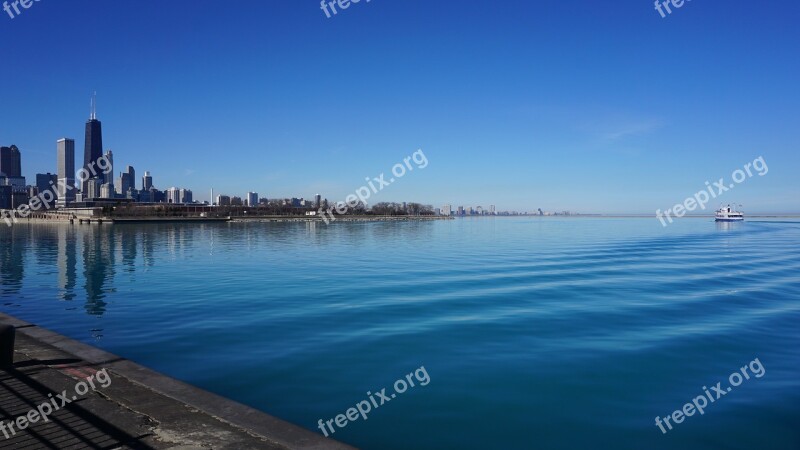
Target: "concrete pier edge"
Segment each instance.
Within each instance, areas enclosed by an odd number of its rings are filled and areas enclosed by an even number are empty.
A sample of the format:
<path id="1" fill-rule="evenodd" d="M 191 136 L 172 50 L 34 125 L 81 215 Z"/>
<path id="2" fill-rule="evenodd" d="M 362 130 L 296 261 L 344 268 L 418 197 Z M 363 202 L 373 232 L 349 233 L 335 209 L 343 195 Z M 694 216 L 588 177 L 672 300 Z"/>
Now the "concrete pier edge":
<path id="1" fill-rule="evenodd" d="M 308 450 L 354 450 L 355 448 L 318 434 L 247 406 L 180 381 L 111 353 L 75 340 L 1 312 L 0 323 L 16 326 L 16 332 L 56 348 L 88 363 L 104 368 L 160 394 L 195 408 L 246 432 L 291 449 Z"/>

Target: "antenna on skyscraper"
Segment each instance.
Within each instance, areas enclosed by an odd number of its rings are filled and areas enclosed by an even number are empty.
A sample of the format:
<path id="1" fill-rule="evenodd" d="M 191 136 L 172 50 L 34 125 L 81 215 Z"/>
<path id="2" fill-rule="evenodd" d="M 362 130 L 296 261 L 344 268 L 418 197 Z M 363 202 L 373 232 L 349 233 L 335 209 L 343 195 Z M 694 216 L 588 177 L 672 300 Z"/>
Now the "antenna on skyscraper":
<path id="1" fill-rule="evenodd" d="M 93 94 L 91 101 L 91 112 L 90 119 L 92 120 L 96 120 L 96 91 L 94 91 Z"/>

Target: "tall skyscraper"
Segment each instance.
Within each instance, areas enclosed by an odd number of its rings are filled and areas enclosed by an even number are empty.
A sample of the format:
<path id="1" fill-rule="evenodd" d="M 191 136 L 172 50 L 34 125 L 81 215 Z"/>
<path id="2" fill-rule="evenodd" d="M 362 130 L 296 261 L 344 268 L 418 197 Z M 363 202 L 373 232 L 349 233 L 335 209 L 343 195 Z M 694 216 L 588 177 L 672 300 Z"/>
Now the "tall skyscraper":
<path id="1" fill-rule="evenodd" d="M 22 177 L 21 170 L 21 155 L 18 149 L 14 144 L 10 147 L 0 147 L 0 173 L 9 178 L 17 178 Z"/>
<path id="2" fill-rule="evenodd" d="M 134 168 L 131 166 L 126 166 L 125 174 L 126 172 L 130 181 L 130 188 L 134 189 L 135 190 L 136 189 L 136 185 L 135 180 L 136 182 L 135 172 Z"/>
<path id="3" fill-rule="evenodd" d="M 87 121 L 85 131 L 85 143 L 83 167 L 89 174 L 96 173 L 98 178 L 105 176 L 100 173 L 96 166 L 99 159 L 103 156 L 102 133 L 101 123 L 96 117 L 96 97 L 92 96 L 90 119 Z M 83 183 L 82 190 L 85 199 L 87 198 L 88 180 Z"/>
<path id="4" fill-rule="evenodd" d="M 320 208 L 321 206 L 321 196 L 320 194 L 316 194 L 315 197 L 315 208 Z"/>
<path id="5" fill-rule="evenodd" d="M 108 167 L 107 171 L 102 174 L 103 184 L 114 184 L 114 173 L 113 152 L 109 149 L 105 154 L 105 158 L 107 161 L 107 167 Z"/>
<path id="6" fill-rule="evenodd" d="M 152 181 L 152 177 L 149 172 L 146 171 L 142 179 L 142 190 L 144 191 L 148 191 L 153 185 Z"/>
<path id="7" fill-rule="evenodd" d="M 75 179 L 75 143 L 73 139 L 63 138 L 57 141 L 57 165 L 58 187 L 58 197 L 57 206 L 61 208 L 67 206 L 75 200 L 75 193 L 74 189 Z"/>

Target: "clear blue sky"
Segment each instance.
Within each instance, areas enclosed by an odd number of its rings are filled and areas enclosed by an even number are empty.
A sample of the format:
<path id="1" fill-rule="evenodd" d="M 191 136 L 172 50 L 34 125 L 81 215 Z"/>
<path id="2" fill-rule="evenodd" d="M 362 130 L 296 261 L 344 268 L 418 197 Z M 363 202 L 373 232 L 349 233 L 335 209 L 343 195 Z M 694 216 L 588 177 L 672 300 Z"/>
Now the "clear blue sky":
<path id="1" fill-rule="evenodd" d="M 98 91 L 98 116 L 103 123 L 105 148 L 114 150 L 118 172 L 126 164 L 152 172 L 157 188 L 189 187 L 201 201 L 209 197 L 208 190 L 238 196 L 254 190 L 267 197 L 313 196 L 316 192 L 337 201 L 421 147 L 429 159 L 428 168 L 412 172 L 374 197 L 372 201 L 417 201 L 437 205 L 496 205 L 499 209 L 650 213 L 665 209 L 761 155 L 768 162 L 769 174 L 747 180 L 720 200 L 744 204 L 748 212 L 800 212 L 800 27 L 800 1 L 693 0 L 662 19 L 650 0 L 582 1 L 508 1 L 363 0 L 328 20 L 316 0 L 167 1 L 41 0 L 13 20 L 0 10 L 0 40 L 4 78 L 0 116 L 0 143 L 21 148 L 25 176 L 55 170 L 56 139 L 74 137 L 80 158 L 91 92 Z"/>

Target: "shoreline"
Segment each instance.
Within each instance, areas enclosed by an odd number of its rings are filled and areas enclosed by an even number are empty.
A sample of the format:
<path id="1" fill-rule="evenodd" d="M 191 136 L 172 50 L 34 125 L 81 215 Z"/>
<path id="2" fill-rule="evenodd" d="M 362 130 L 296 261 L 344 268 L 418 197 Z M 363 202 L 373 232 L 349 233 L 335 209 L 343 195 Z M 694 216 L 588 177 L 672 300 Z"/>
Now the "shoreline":
<path id="1" fill-rule="evenodd" d="M 5 220 L 5 224 L 9 227 L 28 224 L 120 225 L 133 224 L 177 223 L 282 223 L 289 222 L 322 223 L 326 221 L 320 216 L 269 216 L 203 217 L 133 217 L 127 218 L 91 217 L 78 217 L 50 216 L 38 215 L 26 218 L 18 218 L 14 221 L 9 219 Z M 522 215 L 508 216 L 504 215 L 486 216 L 375 216 L 339 216 L 332 220 L 328 220 L 327 224 L 342 222 L 399 222 L 449 220 L 464 219 L 539 219 L 543 220 L 566 219 L 652 219 L 657 217 L 650 215 L 590 215 L 566 215 L 552 216 Z M 760 214 L 747 216 L 743 222 L 756 221 L 752 219 L 800 219 L 800 214 Z M 693 219 L 700 219 L 713 220 L 715 215 L 686 216 L 672 220 Z"/>

